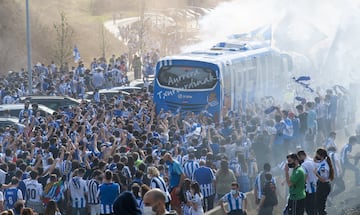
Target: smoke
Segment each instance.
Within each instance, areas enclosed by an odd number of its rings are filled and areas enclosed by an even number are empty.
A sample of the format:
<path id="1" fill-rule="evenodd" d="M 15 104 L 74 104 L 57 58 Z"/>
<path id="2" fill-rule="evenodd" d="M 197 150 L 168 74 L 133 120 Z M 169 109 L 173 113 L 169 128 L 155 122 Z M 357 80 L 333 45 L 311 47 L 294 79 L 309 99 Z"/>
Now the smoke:
<path id="1" fill-rule="evenodd" d="M 272 25 L 272 45 L 282 51 L 290 53 L 294 59 L 295 68 L 294 73 L 298 75 L 311 75 L 318 85 L 322 85 L 341 84 L 346 85 L 351 81 L 360 80 L 360 76 L 357 72 L 360 62 L 357 60 L 360 56 L 360 40 L 356 39 L 360 37 L 360 12 L 358 0 L 303 0 L 299 1 L 281 0 L 234 0 L 221 3 L 209 14 L 203 17 L 200 21 L 199 43 L 183 48 L 183 51 L 189 51 L 207 48 L 211 47 L 217 43 L 222 41 L 226 41 L 228 36 L 234 34 L 245 33 L 268 24 Z"/>
<path id="2" fill-rule="evenodd" d="M 282 51 L 290 54 L 293 58 L 295 66 L 294 76 L 299 75 L 309 75 L 312 79 L 313 88 L 318 86 L 323 87 L 328 87 L 338 84 L 348 87 L 351 83 L 356 82 L 360 83 L 360 42 L 360 0 L 300 0 L 296 1 L 286 0 L 234 0 L 221 3 L 208 14 L 200 20 L 200 30 L 197 36 L 200 42 L 191 46 L 183 47 L 183 51 L 187 51 L 207 49 L 220 42 L 226 41 L 229 35 L 245 33 L 268 24 L 272 24 L 272 45 Z M 348 202 L 344 207 L 351 207 Z"/>

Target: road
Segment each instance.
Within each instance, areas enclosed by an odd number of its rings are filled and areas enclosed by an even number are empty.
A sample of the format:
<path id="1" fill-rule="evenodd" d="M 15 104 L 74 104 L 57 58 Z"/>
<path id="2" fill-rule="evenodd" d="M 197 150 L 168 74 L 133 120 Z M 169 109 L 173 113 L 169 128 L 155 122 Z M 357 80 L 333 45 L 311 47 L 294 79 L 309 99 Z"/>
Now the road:
<path id="1" fill-rule="evenodd" d="M 117 38 L 120 40 L 122 40 L 122 39 L 119 33 L 119 28 L 117 27 L 121 27 L 130 25 L 133 23 L 134 23 L 139 20 L 139 17 L 131 17 L 129 18 L 119 19 L 115 20 L 115 22 L 114 24 L 114 20 L 106 21 L 104 24 L 105 28 L 112 34 Z"/>

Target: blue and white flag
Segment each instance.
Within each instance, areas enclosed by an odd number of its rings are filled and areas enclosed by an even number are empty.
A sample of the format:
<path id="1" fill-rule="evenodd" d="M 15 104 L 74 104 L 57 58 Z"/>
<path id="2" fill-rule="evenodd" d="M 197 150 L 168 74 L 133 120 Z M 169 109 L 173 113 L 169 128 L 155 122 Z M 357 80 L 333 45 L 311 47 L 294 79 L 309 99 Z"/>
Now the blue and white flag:
<path id="1" fill-rule="evenodd" d="M 306 99 L 302 97 L 298 96 L 297 97 L 296 95 L 295 100 L 302 102 L 306 102 Z"/>
<path id="2" fill-rule="evenodd" d="M 80 58 L 81 59 L 79 50 L 78 49 L 76 45 L 75 45 L 73 50 L 73 54 L 75 63 L 79 62 Z"/>
<path id="3" fill-rule="evenodd" d="M 278 108 L 276 106 L 272 106 L 264 110 L 265 115 L 266 114 L 270 114 L 276 110 Z"/>

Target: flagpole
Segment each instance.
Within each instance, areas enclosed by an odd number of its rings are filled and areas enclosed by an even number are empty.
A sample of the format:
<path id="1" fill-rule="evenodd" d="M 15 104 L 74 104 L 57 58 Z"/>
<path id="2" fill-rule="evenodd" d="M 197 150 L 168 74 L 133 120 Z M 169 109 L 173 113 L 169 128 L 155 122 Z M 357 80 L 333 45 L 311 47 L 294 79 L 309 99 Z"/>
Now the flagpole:
<path id="1" fill-rule="evenodd" d="M 26 0 L 26 31 L 27 45 L 28 71 L 28 94 L 31 95 L 32 95 L 32 65 L 31 60 L 32 62 L 31 53 L 31 47 L 30 22 L 29 4 L 29 0 Z"/>

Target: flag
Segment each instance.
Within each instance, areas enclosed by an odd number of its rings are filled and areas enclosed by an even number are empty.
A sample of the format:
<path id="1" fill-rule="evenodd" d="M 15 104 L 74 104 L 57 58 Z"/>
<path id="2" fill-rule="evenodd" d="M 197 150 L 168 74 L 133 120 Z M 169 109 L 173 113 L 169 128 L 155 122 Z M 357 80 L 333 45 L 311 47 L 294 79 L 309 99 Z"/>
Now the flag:
<path id="1" fill-rule="evenodd" d="M 293 77 L 292 79 L 297 83 L 304 87 L 304 88 L 308 90 L 312 93 L 315 91 L 311 88 L 309 83 L 303 83 L 312 79 L 311 78 L 310 76 L 301 76 L 297 78 Z"/>
<path id="2" fill-rule="evenodd" d="M 73 55 L 75 63 L 76 63 L 81 59 L 79 51 L 76 45 L 75 44 L 73 51 Z"/>
<path id="3" fill-rule="evenodd" d="M 296 95 L 295 100 L 302 102 L 306 101 L 306 99 L 299 96 L 297 96 Z"/>
<path id="4" fill-rule="evenodd" d="M 338 92 L 339 89 L 341 92 L 345 94 L 348 93 L 347 89 L 344 87 L 340 85 L 334 85 L 333 90 L 334 88 L 335 92 Z"/>
<path id="5" fill-rule="evenodd" d="M 307 81 L 311 80 L 310 76 L 301 76 L 296 79 L 294 76 L 293 78 L 296 82 L 303 81 Z"/>
<path id="6" fill-rule="evenodd" d="M 276 106 L 272 106 L 264 110 L 265 115 L 266 114 L 269 114 L 276 110 L 278 108 Z"/>

